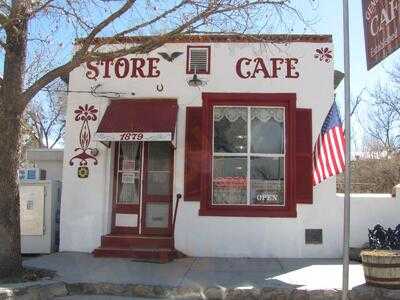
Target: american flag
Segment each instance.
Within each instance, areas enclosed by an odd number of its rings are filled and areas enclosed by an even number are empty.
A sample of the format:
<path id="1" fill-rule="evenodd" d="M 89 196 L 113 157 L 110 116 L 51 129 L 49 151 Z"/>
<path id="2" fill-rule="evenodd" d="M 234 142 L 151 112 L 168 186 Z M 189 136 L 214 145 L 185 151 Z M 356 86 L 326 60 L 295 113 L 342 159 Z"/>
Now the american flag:
<path id="1" fill-rule="evenodd" d="M 313 179 L 314 185 L 318 184 L 330 177 L 339 174 L 344 171 L 345 163 L 345 141 L 344 132 L 338 109 L 335 100 L 324 122 L 319 136 L 314 147 L 313 158 Z"/>

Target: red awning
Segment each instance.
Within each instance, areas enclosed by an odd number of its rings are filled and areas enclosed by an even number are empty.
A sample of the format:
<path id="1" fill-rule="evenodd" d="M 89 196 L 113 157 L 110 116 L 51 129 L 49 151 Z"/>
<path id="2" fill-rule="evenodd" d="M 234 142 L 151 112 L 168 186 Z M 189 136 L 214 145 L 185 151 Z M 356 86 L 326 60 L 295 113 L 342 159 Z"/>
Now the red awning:
<path id="1" fill-rule="evenodd" d="M 95 136 L 95 140 L 102 141 L 172 141 L 174 137 L 178 106 L 176 100 L 166 99 L 161 100 L 112 100 L 105 113 L 99 125 Z"/>

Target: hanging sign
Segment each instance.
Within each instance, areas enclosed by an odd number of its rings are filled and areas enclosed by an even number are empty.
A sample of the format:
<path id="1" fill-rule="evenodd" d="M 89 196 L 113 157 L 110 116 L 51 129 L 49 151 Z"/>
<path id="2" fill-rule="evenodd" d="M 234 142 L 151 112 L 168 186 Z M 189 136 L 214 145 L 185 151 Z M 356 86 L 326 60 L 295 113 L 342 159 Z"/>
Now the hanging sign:
<path id="1" fill-rule="evenodd" d="M 127 184 L 131 184 L 135 182 L 136 174 L 137 173 L 126 172 L 122 173 L 122 175 L 121 182 Z"/>
<path id="2" fill-rule="evenodd" d="M 369 70 L 388 56 L 397 49 L 400 47 L 400 0 L 362 0 L 363 7 L 364 29 L 367 64 L 367 69 Z"/>

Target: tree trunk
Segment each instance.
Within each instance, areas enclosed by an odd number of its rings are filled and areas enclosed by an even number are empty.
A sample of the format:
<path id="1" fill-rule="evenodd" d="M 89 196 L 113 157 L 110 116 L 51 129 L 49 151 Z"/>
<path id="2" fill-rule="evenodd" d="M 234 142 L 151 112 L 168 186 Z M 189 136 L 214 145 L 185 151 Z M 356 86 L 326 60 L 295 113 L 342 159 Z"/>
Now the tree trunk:
<path id="1" fill-rule="evenodd" d="M 3 79 L 0 96 L 0 277 L 6 277 L 21 270 L 22 264 L 20 248 L 19 193 L 17 179 L 17 172 L 19 164 L 19 146 L 21 126 L 20 123 L 23 111 L 26 105 L 26 102 L 22 95 L 23 87 L 23 75 L 25 66 L 27 37 L 27 10 L 26 6 L 27 1 L 21 0 L 13 0 L 10 16 L 11 24 L 5 28 L 7 37 Z"/>
<path id="2" fill-rule="evenodd" d="M 0 278 L 8 276 L 13 273 L 18 272 L 21 268 L 20 241 L 19 199 L 19 194 L 16 176 L 19 163 L 18 157 L 20 130 L 19 118 L 17 116 L 11 117 L 9 113 L 4 110 L 4 105 L 5 99 L 13 99 L 8 97 L 0 100 L 0 163 Z"/>

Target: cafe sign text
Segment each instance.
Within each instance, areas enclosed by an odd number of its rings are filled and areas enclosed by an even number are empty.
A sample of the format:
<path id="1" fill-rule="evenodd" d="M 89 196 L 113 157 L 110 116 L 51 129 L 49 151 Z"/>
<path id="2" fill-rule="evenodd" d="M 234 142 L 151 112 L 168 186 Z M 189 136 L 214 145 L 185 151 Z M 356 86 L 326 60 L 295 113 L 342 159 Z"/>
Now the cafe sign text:
<path id="1" fill-rule="evenodd" d="M 400 20 L 399 18 L 400 0 L 363 0 L 363 9 L 364 27 L 366 51 L 367 65 L 368 70 L 377 64 L 397 49 L 400 45 Z"/>

